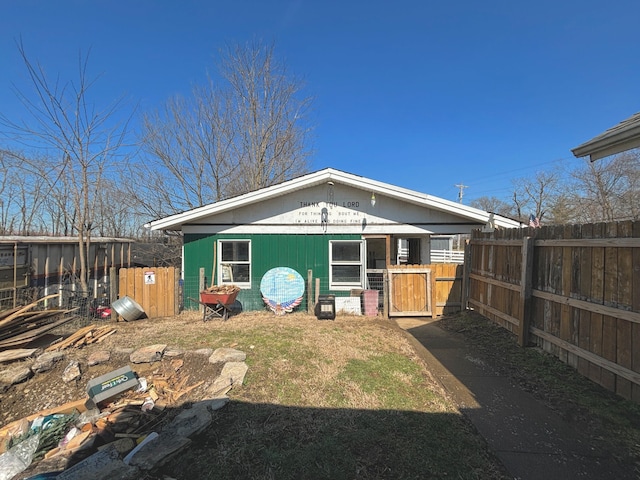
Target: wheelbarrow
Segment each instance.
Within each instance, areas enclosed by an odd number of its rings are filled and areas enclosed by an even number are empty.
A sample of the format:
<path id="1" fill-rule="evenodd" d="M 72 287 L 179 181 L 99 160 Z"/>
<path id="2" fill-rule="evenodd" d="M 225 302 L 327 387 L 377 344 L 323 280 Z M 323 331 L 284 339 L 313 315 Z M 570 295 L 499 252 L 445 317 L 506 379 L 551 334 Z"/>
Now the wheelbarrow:
<path id="1" fill-rule="evenodd" d="M 231 307 L 234 303 L 239 292 L 239 288 L 223 293 L 204 290 L 200 292 L 200 300 L 197 302 L 204 307 L 203 316 L 203 322 L 216 318 L 220 318 L 225 322 L 228 318 L 231 311 Z"/>

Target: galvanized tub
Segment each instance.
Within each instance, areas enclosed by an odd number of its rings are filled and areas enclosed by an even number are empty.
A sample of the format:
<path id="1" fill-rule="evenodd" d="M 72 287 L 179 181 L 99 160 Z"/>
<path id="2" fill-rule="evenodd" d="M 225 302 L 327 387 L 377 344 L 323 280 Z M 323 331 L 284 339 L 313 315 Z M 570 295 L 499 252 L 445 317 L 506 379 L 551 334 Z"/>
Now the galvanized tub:
<path id="1" fill-rule="evenodd" d="M 144 314 L 143 308 L 136 302 L 128 296 L 123 297 L 111 303 L 112 308 L 121 316 L 127 321 L 132 321 L 137 319 Z"/>

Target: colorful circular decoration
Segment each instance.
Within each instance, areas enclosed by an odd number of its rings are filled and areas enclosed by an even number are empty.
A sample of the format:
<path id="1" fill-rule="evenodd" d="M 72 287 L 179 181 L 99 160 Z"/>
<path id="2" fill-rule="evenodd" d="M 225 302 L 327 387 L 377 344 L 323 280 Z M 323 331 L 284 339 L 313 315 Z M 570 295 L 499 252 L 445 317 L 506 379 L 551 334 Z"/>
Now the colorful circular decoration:
<path id="1" fill-rule="evenodd" d="M 281 315 L 291 311 L 301 303 L 305 289 L 304 279 L 298 272 L 288 267 L 276 267 L 266 272 L 261 281 L 260 288 L 263 300 L 268 307 L 276 314 Z"/>

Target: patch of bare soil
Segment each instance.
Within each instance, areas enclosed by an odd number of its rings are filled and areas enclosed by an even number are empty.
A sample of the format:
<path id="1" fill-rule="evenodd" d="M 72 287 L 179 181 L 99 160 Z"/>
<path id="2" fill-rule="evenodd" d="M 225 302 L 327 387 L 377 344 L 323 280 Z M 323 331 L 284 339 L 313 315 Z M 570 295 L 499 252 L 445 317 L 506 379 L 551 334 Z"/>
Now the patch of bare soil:
<path id="1" fill-rule="evenodd" d="M 176 370 L 170 363 L 176 358 L 164 357 L 160 362 L 137 364 L 131 364 L 127 351 L 112 351 L 110 360 L 102 364 L 91 366 L 86 365 L 88 356 L 95 348 L 65 351 L 65 358 L 55 364 L 54 368 L 48 371 L 36 374 L 25 382 L 4 388 L 0 400 L 0 424 L 6 424 L 44 410 L 87 397 L 86 387 L 89 380 L 128 365 L 138 377 L 149 379 L 150 384 L 154 377 L 166 377 Z M 207 355 L 186 352 L 178 358 L 184 360 L 179 370 L 181 378 L 186 378 L 185 389 L 202 381 L 200 385 L 179 398 L 178 406 L 186 402 L 199 401 L 220 371 L 220 364 L 209 364 Z M 78 380 L 67 383 L 62 380 L 64 370 L 71 360 L 78 360 L 82 374 Z M 22 362 L 29 365 L 29 360 Z"/>
<path id="2" fill-rule="evenodd" d="M 208 363 L 208 355 L 193 351 L 210 346 L 198 342 L 199 333 L 206 330 L 210 324 L 199 321 L 197 315 L 188 313 L 175 318 L 170 318 L 117 323 L 105 322 L 97 325 L 110 325 L 117 331 L 102 342 L 76 348 L 72 347 L 62 350 L 64 358 L 56 363 L 52 369 L 42 373 L 37 373 L 24 382 L 12 386 L 0 385 L 0 426 L 43 410 L 87 397 L 86 387 L 89 380 L 128 365 L 140 377 L 150 378 L 174 373 L 176 364 L 171 362 L 177 358 L 182 360 L 178 371 L 183 390 L 201 381 L 202 384 L 180 397 L 178 404 L 200 400 L 207 388 L 219 374 L 221 365 Z M 169 350 L 180 352 L 177 356 L 164 356 L 160 362 L 131 364 L 129 356 L 134 349 L 159 343 L 167 344 Z M 78 325 L 68 324 L 29 348 L 40 347 L 45 349 L 57 340 L 68 337 L 79 329 Z M 62 380 L 63 371 L 73 359 L 79 362 L 81 373 L 81 378 L 67 383 Z M 181 347 L 171 346 L 166 332 L 179 331 L 181 337 L 190 337 L 195 340 L 192 344 Z M 95 351 L 108 351 L 111 357 L 107 362 L 89 366 L 87 360 Z M 20 365 L 31 366 L 34 358 L 0 365 L 0 369 Z"/>
<path id="3" fill-rule="evenodd" d="M 107 336 L 99 343 L 63 349 L 64 358 L 56 363 L 52 369 L 42 373 L 37 373 L 24 382 L 9 386 L 0 384 L 0 427 L 14 421 L 44 410 L 87 397 L 86 387 L 89 380 L 128 365 L 138 377 L 152 378 L 171 374 L 175 367 L 174 358 L 183 360 L 173 386 L 185 390 L 200 384 L 177 398 L 168 398 L 168 407 L 178 407 L 186 402 L 195 402 L 207 397 L 206 391 L 220 373 L 221 365 L 209 363 L 207 354 L 195 352 L 202 349 L 214 349 L 221 346 L 243 348 L 232 341 L 212 345 L 206 338 L 213 331 L 225 331 L 245 324 L 249 326 L 261 321 L 289 324 L 310 316 L 296 314 L 278 318 L 268 313 L 246 313 L 227 322 L 218 320 L 203 322 L 201 314 L 194 312 L 184 312 L 176 317 L 155 319 L 146 319 L 130 322 L 96 322 L 97 326 L 109 325 L 116 330 L 114 334 Z M 165 355 L 161 361 L 148 364 L 132 364 L 128 356 L 135 349 L 154 344 L 166 344 L 168 351 L 183 352 L 176 356 Z M 56 342 L 69 337 L 85 326 L 71 322 L 60 327 L 50 335 L 27 347 L 46 349 Z M 79 362 L 82 377 L 66 384 L 62 379 L 63 371 L 73 359 Z M 96 351 L 108 351 L 111 357 L 107 362 L 89 367 L 87 360 Z M 0 370 L 18 365 L 30 366 L 34 362 L 34 358 L 0 364 Z"/>
<path id="4" fill-rule="evenodd" d="M 121 437 L 140 438 L 169 422 L 186 406 L 211 397 L 210 388 L 221 373 L 223 363 L 209 363 L 210 352 L 216 347 L 203 344 L 202 336 L 214 326 L 209 322 L 203 323 L 200 316 L 185 314 L 178 317 L 117 323 L 99 321 L 98 326 L 109 326 L 117 330 L 99 343 L 87 344 L 60 349 L 64 356 L 48 370 L 34 374 L 23 382 L 11 385 L 0 384 L 0 447 L 7 448 L 21 420 L 29 417 L 30 421 L 50 410 L 74 402 L 80 405 L 79 412 L 85 409 L 83 404 L 88 398 L 87 385 L 90 380 L 128 366 L 146 387 L 146 391 L 130 389 L 100 404 L 103 422 L 95 447 Z M 39 354 L 58 345 L 66 345 L 65 339 L 73 338 L 87 326 L 70 323 L 65 325 L 50 335 L 38 340 L 38 344 L 26 347 L 39 349 L 31 358 L 0 364 L 0 370 L 16 367 L 31 367 Z M 129 355 L 138 348 L 156 344 L 168 345 L 161 359 L 150 363 L 133 363 Z M 73 361 L 79 364 L 81 376 L 73 381 L 63 381 L 64 371 Z M 98 352 L 108 352 L 108 360 L 90 366 L 89 357 Z M 71 465 L 96 449 L 89 448 L 76 455 Z M 22 475 L 37 473 L 39 461 L 35 461 Z M 147 408 L 142 404 L 151 398 L 154 402 Z M 173 339 L 183 344 L 179 346 L 171 343 Z"/>

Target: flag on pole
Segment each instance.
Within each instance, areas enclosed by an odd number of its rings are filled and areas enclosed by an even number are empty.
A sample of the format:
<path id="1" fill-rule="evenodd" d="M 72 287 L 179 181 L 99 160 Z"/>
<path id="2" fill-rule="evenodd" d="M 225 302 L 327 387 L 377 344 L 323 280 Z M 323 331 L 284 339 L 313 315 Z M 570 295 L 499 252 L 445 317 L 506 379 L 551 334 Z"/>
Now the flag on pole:
<path id="1" fill-rule="evenodd" d="M 529 226 L 533 228 L 538 228 L 540 227 L 540 223 L 538 218 L 533 214 L 530 214 L 529 221 Z"/>

